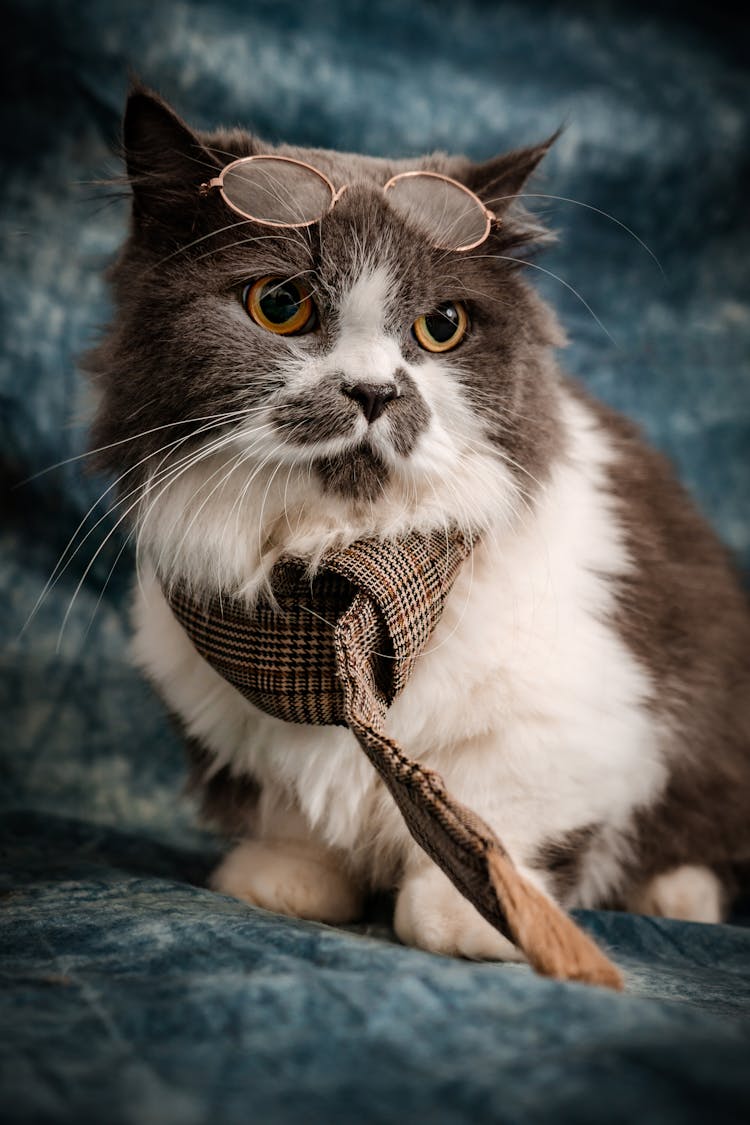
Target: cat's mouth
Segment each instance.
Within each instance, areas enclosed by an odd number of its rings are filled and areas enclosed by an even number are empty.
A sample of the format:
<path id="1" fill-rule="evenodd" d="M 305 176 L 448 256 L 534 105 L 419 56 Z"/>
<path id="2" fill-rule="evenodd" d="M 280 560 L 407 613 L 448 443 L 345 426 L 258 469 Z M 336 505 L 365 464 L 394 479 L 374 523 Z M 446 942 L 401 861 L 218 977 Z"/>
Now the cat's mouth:
<path id="1" fill-rule="evenodd" d="M 390 479 L 391 471 L 384 459 L 373 447 L 369 440 L 364 440 L 353 447 L 339 453 L 319 457 L 313 462 L 314 470 L 325 492 L 335 494 L 345 499 L 358 501 L 373 502 L 383 495 Z"/>
<path id="2" fill-rule="evenodd" d="M 405 372 L 400 372 L 398 381 L 391 384 L 342 381 L 340 375 L 330 376 L 304 393 L 288 397 L 274 408 L 271 419 L 288 449 L 302 449 L 313 456 L 316 464 L 347 465 L 346 476 L 359 476 L 360 466 L 381 465 L 409 457 L 421 435 L 429 426 L 430 412 L 425 401 Z"/>

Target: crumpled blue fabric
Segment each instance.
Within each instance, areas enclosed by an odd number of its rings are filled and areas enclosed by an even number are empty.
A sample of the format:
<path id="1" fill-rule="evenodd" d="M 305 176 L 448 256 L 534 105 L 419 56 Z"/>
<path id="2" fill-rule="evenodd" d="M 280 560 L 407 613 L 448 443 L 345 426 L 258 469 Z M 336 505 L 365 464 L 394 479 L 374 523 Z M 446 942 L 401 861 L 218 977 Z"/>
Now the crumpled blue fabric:
<path id="1" fill-rule="evenodd" d="M 160 703 L 129 665 L 127 596 L 134 572 L 133 546 L 101 500 L 58 569 L 53 570 L 87 510 L 111 483 L 84 474 L 77 457 L 84 448 L 88 394 L 76 360 L 109 314 L 102 273 L 124 234 L 127 204 L 90 183 L 119 169 L 112 156 L 130 65 L 198 126 L 242 122 L 269 138 L 401 156 L 441 147 L 480 158 L 565 128 L 536 191 L 586 202 L 593 209 L 540 197 L 535 204 L 560 234 L 560 244 L 538 261 L 538 285 L 558 309 L 572 340 L 563 362 L 595 392 L 635 418 L 667 453 L 742 566 L 750 564 L 750 408 L 747 181 L 750 92 L 742 30 L 728 15 L 691 5 L 508 3 L 357 0 L 344 4 L 113 0 L 7 0 L 4 15 L 2 216 L 0 405 L 2 673 L 0 680 L 0 1107 L 7 1123 L 211 1123 L 488 1122 L 740 1122 L 750 1115 L 750 934 L 741 908 L 728 925 L 710 926 L 586 911 L 579 918 L 623 967 L 628 985 L 623 996 L 537 978 L 524 966 L 467 963 L 402 947 L 392 938 L 387 903 L 375 904 L 368 922 L 345 930 L 285 919 L 212 893 L 204 885 L 221 844 L 196 826 L 195 809 L 181 794 L 182 750 Z"/>

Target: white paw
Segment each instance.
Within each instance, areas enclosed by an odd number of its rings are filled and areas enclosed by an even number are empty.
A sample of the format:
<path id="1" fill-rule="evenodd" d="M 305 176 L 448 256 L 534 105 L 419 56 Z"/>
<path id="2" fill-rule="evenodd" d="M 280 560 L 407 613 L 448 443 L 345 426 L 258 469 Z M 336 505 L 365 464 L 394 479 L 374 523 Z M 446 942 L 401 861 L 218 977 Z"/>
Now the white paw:
<path id="1" fill-rule="evenodd" d="M 403 942 L 432 952 L 480 960 L 524 961 L 523 955 L 513 944 L 490 925 L 458 891 L 440 869 L 433 865 L 407 876 L 398 894 L 394 919 L 394 929 Z"/>
<path id="2" fill-rule="evenodd" d="M 275 842 L 245 841 L 229 852 L 212 876 L 210 882 L 212 889 L 271 911 L 302 918 L 335 924 L 350 922 L 359 917 L 362 897 L 347 875 L 337 867 L 333 857 L 310 846 L 291 842 Z"/>
<path id="3" fill-rule="evenodd" d="M 685 865 L 653 878 L 635 892 L 628 902 L 628 908 L 637 913 L 697 922 L 716 923 L 722 921 L 723 907 L 722 886 L 717 876 L 706 867 Z"/>

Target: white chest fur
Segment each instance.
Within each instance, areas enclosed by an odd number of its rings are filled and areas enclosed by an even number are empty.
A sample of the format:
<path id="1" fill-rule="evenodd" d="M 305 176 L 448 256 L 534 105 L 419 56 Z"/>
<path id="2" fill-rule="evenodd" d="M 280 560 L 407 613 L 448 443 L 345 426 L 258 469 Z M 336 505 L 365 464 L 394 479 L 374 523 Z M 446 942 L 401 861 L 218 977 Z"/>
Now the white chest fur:
<path id="1" fill-rule="evenodd" d="M 647 706 L 652 685 L 609 622 L 614 608 L 614 579 L 630 566 L 610 501 L 602 486 L 602 470 L 613 455 L 604 434 L 584 407 L 570 399 L 564 405 L 571 452 L 556 468 L 536 508 L 516 530 L 485 536 L 460 574 L 440 622 L 407 687 L 388 715 L 388 730 L 408 752 L 440 770 L 452 792 L 491 822 L 518 862 L 529 862 L 541 842 L 592 824 L 603 825 L 613 841 L 586 870 L 576 900 L 591 905 L 615 886 L 619 867 L 616 839 L 637 806 L 653 800 L 665 781 L 662 734 Z M 134 652 L 137 660 L 190 731 L 214 753 L 216 766 L 253 774 L 267 788 L 296 802 L 308 822 L 328 844 L 342 847 L 372 883 L 387 882 L 410 845 L 402 820 L 352 736 L 345 729 L 297 727 L 265 715 L 249 704 L 199 657 L 168 608 L 153 572 L 145 572 L 136 595 Z"/>

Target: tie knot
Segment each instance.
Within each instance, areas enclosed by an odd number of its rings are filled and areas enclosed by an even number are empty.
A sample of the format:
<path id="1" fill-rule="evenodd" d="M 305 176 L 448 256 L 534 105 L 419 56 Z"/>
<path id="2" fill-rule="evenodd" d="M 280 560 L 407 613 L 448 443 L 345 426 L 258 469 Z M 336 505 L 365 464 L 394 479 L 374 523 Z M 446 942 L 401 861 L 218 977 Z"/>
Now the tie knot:
<path id="1" fill-rule="evenodd" d="M 270 581 L 275 601 L 261 599 L 249 608 L 243 601 L 218 593 L 197 600 L 178 586 L 166 591 L 172 609 L 201 656 L 256 706 L 287 722 L 346 725 L 345 694 L 335 648 L 342 643 L 357 654 L 358 666 L 367 682 L 372 718 L 381 722 L 390 703 L 401 692 L 442 613 L 446 597 L 471 546 L 461 534 L 433 533 L 429 535 L 415 534 L 398 541 L 361 540 L 325 558 L 311 579 L 304 561 L 286 557 L 273 570 Z"/>

